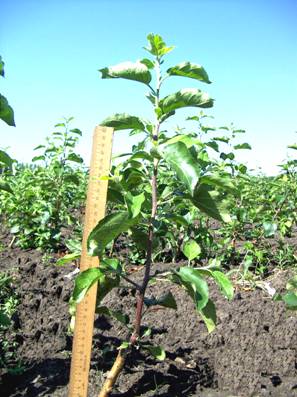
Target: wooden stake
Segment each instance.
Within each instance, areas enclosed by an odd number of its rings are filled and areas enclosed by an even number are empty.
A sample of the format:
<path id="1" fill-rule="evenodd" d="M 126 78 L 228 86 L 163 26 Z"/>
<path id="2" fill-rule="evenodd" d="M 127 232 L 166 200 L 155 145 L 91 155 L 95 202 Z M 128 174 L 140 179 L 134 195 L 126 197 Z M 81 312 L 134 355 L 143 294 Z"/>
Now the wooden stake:
<path id="1" fill-rule="evenodd" d="M 103 127 L 97 126 L 94 131 L 91 162 L 88 188 L 87 195 L 85 219 L 84 226 L 80 270 L 83 271 L 100 265 L 97 257 L 91 257 L 87 255 L 87 240 L 90 233 L 97 224 L 105 215 L 105 211 L 108 182 L 99 180 L 100 177 L 109 174 L 112 149 L 113 128 Z M 94 322 L 95 308 L 97 289 L 97 283 L 90 290 L 82 302 L 77 305 L 75 323 L 70 376 L 69 392 L 68 397 L 87 397 L 88 382 L 91 354 Z"/>

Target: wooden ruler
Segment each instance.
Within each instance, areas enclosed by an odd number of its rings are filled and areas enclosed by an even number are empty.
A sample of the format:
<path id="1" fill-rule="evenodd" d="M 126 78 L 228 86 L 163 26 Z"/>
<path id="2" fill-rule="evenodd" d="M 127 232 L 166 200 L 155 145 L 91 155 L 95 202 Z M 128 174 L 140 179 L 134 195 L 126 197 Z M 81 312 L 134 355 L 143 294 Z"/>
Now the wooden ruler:
<path id="1" fill-rule="evenodd" d="M 112 149 L 113 128 L 97 126 L 94 131 L 92 152 L 86 207 L 82 246 L 82 252 L 80 266 L 81 271 L 98 266 L 99 262 L 97 257 L 91 257 L 87 255 L 87 240 L 90 233 L 97 224 L 105 215 L 105 211 L 108 181 L 100 181 L 98 177 L 109 174 Z M 97 287 L 97 283 L 90 290 L 82 302 L 77 305 L 74 334 L 72 355 L 70 376 L 69 397 L 87 397 L 88 381 L 91 355 L 93 332 Z"/>

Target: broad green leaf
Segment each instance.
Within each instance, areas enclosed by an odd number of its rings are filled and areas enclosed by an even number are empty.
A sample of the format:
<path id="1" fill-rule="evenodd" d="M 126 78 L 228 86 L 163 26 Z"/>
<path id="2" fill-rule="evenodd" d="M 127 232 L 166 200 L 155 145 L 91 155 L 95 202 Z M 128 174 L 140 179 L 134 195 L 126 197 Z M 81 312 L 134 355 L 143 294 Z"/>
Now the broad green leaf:
<path id="1" fill-rule="evenodd" d="M 229 137 L 214 137 L 213 140 L 218 141 L 225 143 L 229 143 L 230 139 Z"/>
<path id="2" fill-rule="evenodd" d="M 2 327 L 6 327 L 10 325 L 11 323 L 11 322 L 8 316 L 2 311 L 0 311 L 0 330 L 2 325 Z"/>
<path id="3" fill-rule="evenodd" d="M 263 225 L 264 232 L 264 236 L 267 238 L 272 237 L 274 236 L 277 230 L 277 224 L 272 222 L 264 222 Z"/>
<path id="4" fill-rule="evenodd" d="M 112 310 L 105 306 L 100 306 L 96 308 L 96 313 L 102 315 L 108 316 L 114 318 L 118 321 L 122 323 L 123 325 L 127 325 L 129 323 L 129 319 L 128 315 L 124 314 L 120 311 L 116 310 Z"/>
<path id="5" fill-rule="evenodd" d="M 173 45 L 172 47 L 167 47 L 161 36 L 157 34 L 150 33 L 147 37 L 149 46 L 143 48 L 153 55 L 159 57 L 161 57 L 167 53 L 168 53 L 174 49 Z"/>
<path id="6" fill-rule="evenodd" d="M 231 282 L 227 276 L 223 273 L 219 271 L 215 270 L 214 270 L 212 271 L 211 272 L 213 277 L 220 288 L 225 297 L 229 300 L 230 300 L 233 298 L 234 294 L 234 288 Z"/>
<path id="7" fill-rule="evenodd" d="M 5 151 L 1 150 L 0 151 L 0 163 L 6 164 L 4 165 L 8 167 L 11 168 L 12 164 L 13 164 L 13 160 Z"/>
<path id="8" fill-rule="evenodd" d="M 32 162 L 40 161 L 44 161 L 45 160 L 45 156 L 43 155 L 39 156 L 36 156 L 32 158 Z"/>
<path id="9" fill-rule="evenodd" d="M 144 302 L 146 306 L 150 307 L 151 306 L 162 306 L 168 308 L 177 309 L 177 305 L 174 297 L 170 291 L 169 292 L 159 298 L 144 298 Z"/>
<path id="10" fill-rule="evenodd" d="M 123 269 L 121 264 L 118 259 L 112 258 L 106 258 L 100 261 L 100 268 L 103 273 L 115 273 L 119 275 L 120 275 L 123 273 Z"/>
<path id="11" fill-rule="evenodd" d="M 222 176 L 218 174 L 213 174 L 211 175 L 203 175 L 200 179 L 200 181 L 199 181 L 201 185 L 204 184 L 219 187 L 228 192 L 230 192 L 234 194 L 238 192 L 230 177 L 228 176 Z"/>
<path id="12" fill-rule="evenodd" d="M 144 182 L 145 178 L 145 174 L 136 168 L 134 167 L 130 167 L 125 170 L 122 175 L 123 177 L 121 183 L 121 184 L 125 189 L 126 191 L 130 190 L 135 189 L 135 187 L 139 186 Z"/>
<path id="13" fill-rule="evenodd" d="M 201 254 L 201 249 L 199 245 L 193 240 L 188 240 L 184 245 L 182 250 L 184 254 L 188 259 L 190 261 L 192 260 Z"/>
<path id="14" fill-rule="evenodd" d="M 234 149 L 238 150 L 239 149 L 245 149 L 250 150 L 253 148 L 247 143 L 241 143 L 243 144 L 238 144 L 234 146 Z"/>
<path id="15" fill-rule="evenodd" d="M 285 302 L 288 309 L 293 310 L 297 310 L 297 293 L 292 291 L 290 291 L 284 295 L 283 298 L 284 302 Z"/>
<path id="16" fill-rule="evenodd" d="M 246 255 L 243 263 L 244 276 L 246 276 L 248 272 L 250 267 L 252 266 L 254 259 L 252 255 Z"/>
<path id="17" fill-rule="evenodd" d="M 1 190 L 5 191 L 9 193 L 13 193 L 13 191 L 8 183 L 3 180 L 0 179 L 0 190 Z"/>
<path id="18" fill-rule="evenodd" d="M 135 243 L 138 249 L 145 251 L 147 248 L 147 244 L 148 238 L 147 233 L 137 228 L 132 228 L 131 230 L 132 232 L 132 236 L 131 234 L 132 239 Z"/>
<path id="19" fill-rule="evenodd" d="M 234 153 L 230 152 L 231 153 L 222 153 L 220 154 L 220 158 L 224 159 L 222 160 L 226 160 L 228 159 L 232 161 L 232 159 L 233 161 L 235 157 Z"/>
<path id="20" fill-rule="evenodd" d="M 164 144 L 164 146 L 166 146 L 177 142 L 181 142 L 183 143 L 189 148 L 195 145 L 199 145 L 201 146 L 203 145 L 202 142 L 197 139 L 196 139 L 191 136 L 184 134 L 179 134 L 167 140 Z"/>
<path id="21" fill-rule="evenodd" d="M 297 291 L 297 275 L 295 275 L 295 276 L 291 278 L 288 282 L 286 286 L 286 289 L 290 291 L 295 290 Z"/>
<path id="22" fill-rule="evenodd" d="M 3 60 L 2 59 L 1 55 L 0 58 L 0 76 L 4 77 L 4 73 L 5 75 L 4 70 L 4 65 L 5 65 Z"/>
<path id="23" fill-rule="evenodd" d="M 294 144 L 287 146 L 288 148 L 292 149 L 297 150 L 297 144 Z"/>
<path id="24" fill-rule="evenodd" d="M 129 213 L 125 211 L 121 211 L 108 215 L 100 221 L 90 234 L 88 238 L 87 244 L 88 250 L 89 255 L 94 256 L 100 256 L 107 245 L 110 242 L 115 238 L 122 233 L 127 231 L 138 222 L 138 218 L 130 218 Z"/>
<path id="25" fill-rule="evenodd" d="M 168 145 L 162 148 L 163 154 L 163 158 L 176 173 L 179 180 L 186 185 L 191 194 L 193 194 L 196 186 L 199 179 L 200 173 L 200 168 L 197 161 L 185 144 L 181 142 L 176 142 L 176 143 Z"/>
<path id="26" fill-rule="evenodd" d="M 71 161 L 79 163 L 83 163 L 83 160 L 81 156 L 74 153 L 70 153 L 67 158 L 70 162 Z"/>
<path id="27" fill-rule="evenodd" d="M 80 136 L 82 136 L 82 134 L 81 130 L 80 130 L 76 128 L 75 129 L 71 129 L 70 132 L 74 133 Z"/>
<path id="28" fill-rule="evenodd" d="M 162 361 L 166 358 L 166 354 L 164 349 L 160 346 L 154 346 L 146 345 L 142 347 L 147 350 L 148 350 L 151 355 L 158 360 Z"/>
<path id="29" fill-rule="evenodd" d="M 78 176 L 74 174 L 67 174 L 69 175 L 65 175 L 63 179 L 64 179 L 64 182 L 70 182 L 78 186 L 80 184 L 80 180 Z"/>
<path id="30" fill-rule="evenodd" d="M 188 62 L 183 62 L 169 69 L 168 68 L 167 73 L 172 76 L 180 76 L 194 79 L 207 83 L 211 83 L 205 70 L 202 66 L 194 63 Z"/>
<path id="31" fill-rule="evenodd" d="M 61 258 L 60 258 L 56 261 L 56 265 L 59 266 L 65 265 L 65 264 L 73 262 L 75 260 L 79 259 L 81 255 L 81 252 L 76 252 L 68 254 L 67 254 Z"/>
<path id="32" fill-rule="evenodd" d="M 133 196 L 129 191 L 125 196 L 125 201 L 128 208 L 129 216 L 132 218 L 134 218 L 138 216 L 141 210 L 142 204 L 143 204 L 145 200 L 145 196 L 144 193 L 140 193 L 139 195 L 135 196 Z"/>
<path id="33" fill-rule="evenodd" d="M 151 80 L 151 74 L 147 66 L 144 62 L 136 61 L 138 62 L 133 62 L 127 61 L 114 66 L 106 67 L 99 70 L 102 74 L 102 79 L 113 78 L 121 78 L 141 82 L 145 84 L 149 84 Z"/>
<path id="34" fill-rule="evenodd" d="M 75 286 L 72 295 L 72 299 L 77 303 L 79 303 L 84 297 L 88 291 L 103 275 L 103 274 L 99 268 L 91 268 L 82 272 L 76 277 L 75 282 Z"/>
<path id="35" fill-rule="evenodd" d="M 194 195 L 191 200 L 196 207 L 209 216 L 220 221 L 226 222 L 230 222 L 231 220 L 227 206 L 227 202 L 218 197 L 218 193 L 214 191 L 212 187 L 204 184 L 201 185 L 195 190 Z"/>
<path id="36" fill-rule="evenodd" d="M 197 310 L 201 310 L 207 304 L 209 297 L 208 287 L 207 283 L 201 276 L 197 270 L 190 267 L 181 267 L 178 271 L 174 273 L 177 277 L 179 282 L 184 286 L 194 302 Z"/>
<path id="37" fill-rule="evenodd" d="M 188 89 L 183 89 L 173 94 L 168 95 L 159 102 L 159 105 L 161 109 L 163 114 L 168 113 L 180 108 L 189 107 L 195 107 L 208 108 L 213 106 L 213 99 L 206 93 L 198 89 L 190 88 L 186 88 Z"/>
<path id="38" fill-rule="evenodd" d="M 210 333 L 215 329 L 216 325 L 217 318 L 216 315 L 216 308 L 214 302 L 210 299 L 209 299 L 206 305 L 203 309 L 199 310 L 199 312 L 207 328 L 209 333 Z"/>
<path id="39" fill-rule="evenodd" d="M 217 152 L 219 152 L 219 144 L 218 146 L 217 142 L 213 141 L 208 141 L 210 142 L 206 142 L 205 145 L 209 147 L 210 147 Z"/>
<path id="40" fill-rule="evenodd" d="M 122 342 L 120 346 L 119 345 L 118 350 L 120 350 L 127 349 L 130 345 L 130 343 L 126 341 Z"/>
<path id="41" fill-rule="evenodd" d="M 124 113 L 117 113 L 107 118 L 100 123 L 101 126 L 105 126 L 114 128 L 115 131 L 129 129 L 133 129 L 145 131 L 145 126 L 143 122 L 140 118 Z"/>
<path id="42" fill-rule="evenodd" d="M 15 126 L 14 115 L 13 109 L 11 107 L 8 103 L 7 99 L 3 96 L 0 93 L 0 119 L 1 119 L 7 124 L 10 126 Z"/>
<path id="43" fill-rule="evenodd" d="M 153 69 L 155 66 L 154 62 L 147 58 L 144 58 L 139 61 L 139 62 L 143 63 L 148 69 Z"/>
<path id="44" fill-rule="evenodd" d="M 110 187 L 108 187 L 107 197 L 107 201 L 110 202 L 122 204 L 124 204 L 124 198 L 121 192 L 117 190 Z"/>
<path id="45" fill-rule="evenodd" d="M 183 216 L 176 214 L 167 214 L 166 216 L 166 220 L 167 218 L 171 224 L 172 222 L 172 221 L 179 225 L 187 227 L 189 227 L 189 223 L 187 219 Z"/>
<path id="46" fill-rule="evenodd" d="M 104 274 L 98 281 L 97 300 L 97 304 L 100 304 L 104 297 L 113 289 L 119 286 L 120 280 L 120 278 L 117 274 L 114 278 Z"/>
<path id="47" fill-rule="evenodd" d="M 153 158 L 148 152 L 144 151 L 139 151 L 135 153 L 130 157 L 130 160 L 142 159 L 145 160 L 152 162 L 153 162 Z"/>

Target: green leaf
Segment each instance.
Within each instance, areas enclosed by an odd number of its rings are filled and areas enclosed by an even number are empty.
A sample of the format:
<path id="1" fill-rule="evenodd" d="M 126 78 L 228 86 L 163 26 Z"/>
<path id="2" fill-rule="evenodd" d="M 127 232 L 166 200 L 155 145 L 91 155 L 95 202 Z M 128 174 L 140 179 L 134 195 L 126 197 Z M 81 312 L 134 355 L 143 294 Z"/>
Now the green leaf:
<path id="1" fill-rule="evenodd" d="M 36 156 L 32 158 L 32 162 L 40 161 L 44 161 L 45 160 L 45 156 L 41 155 L 40 156 Z"/>
<path id="2" fill-rule="evenodd" d="M 264 233 L 264 237 L 269 238 L 274 236 L 277 230 L 277 224 L 272 222 L 264 222 L 263 225 Z"/>
<path id="3" fill-rule="evenodd" d="M 234 294 L 234 288 L 231 282 L 227 276 L 223 273 L 219 271 L 215 270 L 214 270 L 212 271 L 211 272 L 213 277 L 220 288 L 225 297 L 229 300 L 230 300 L 233 298 Z"/>
<path id="4" fill-rule="evenodd" d="M 192 195 L 194 191 L 200 176 L 200 168 L 197 161 L 193 155 L 183 142 L 177 142 L 173 144 L 166 145 L 162 148 L 163 154 L 163 158 L 176 173 L 177 176 L 180 181 L 185 184 Z"/>
<path id="5" fill-rule="evenodd" d="M 1 150 L 0 151 L 0 163 L 6 164 L 4 165 L 10 168 L 12 167 L 13 161 L 13 160 L 5 151 Z"/>
<path id="6" fill-rule="evenodd" d="M 70 182 L 78 186 L 80 184 L 80 180 L 78 176 L 74 174 L 67 174 L 69 175 L 65 175 L 63 179 L 64 179 L 64 182 Z"/>
<path id="7" fill-rule="evenodd" d="M 100 261 L 100 269 L 105 273 L 109 273 L 111 272 L 120 275 L 123 273 L 123 269 L 121 264 L 118 259 L 112 258 L 106 258 Z"/>
<path id="8" fill-rule="evenodd" d="M 287 282 L 286 289 L 290 291 L 295 290 L 297 291 L 297 275 L 296 275 L 293 277 Z"/>
<path id="9" fill-rule="evenodd" d="M 10 318 L 2 311 L 0 311 L 0 328 L 1 326 L 5 327 L 9 326 L 11 323 Z"/>
<path id="10" fill-rule="evenodd" d="M 114 128 L 115 131 L 129 129 L 133 129 L 145 131 L 145 126 L 143 122 L 140 118 L 124 113 L 117 113 L 107 118 L 100 123 L 101 126 L 105 126 Z"/>
<path id="11" fill-rule="evenodd" d="M 122 350 L 127 349 L 130 345 L 130 343 L 126 341 L 122 342 L 120 346 L 119 345 L 118 350 Z"/>
<path id="12" fill-rule="evenodd" d="M 238 150 L 239 149 L 245 149 L 250 150 L 253 148 L 247 143 L 241 143 L 243 144 L 238 144 L 234 146 L 234 149 Z"/>
<path id="13" fill-rule="evenodd" d="M 185 217 L 177 214 L 168 214 L 166 215 L 166 219 L 168 219 L 171 224 L 172 222 L 172 221 L 179 225 L 187 227 L 189 227 L 189 223 Z"/>
<path id="14" fill-rule="evenodd" d="M 209 147 L 210 147 L 217 152 L 219 152 L 219 144 L 218 146 L 217 142 L 213 141 L 208 141 L 210 142 L 206 142 L 205 145 Z"/>
<path id="15" fill-rule="evenodd" d="M 150 354 L 155 358 L 160 361 L 162 361 L 166 358 L 166 354 L 164 349 L 160 346 L 154 346 L 146 345 L 144 346 L 143 344 L 143 348 L 149 351 Z"/>
<path id="16" fill-rule="evenodd" d="M 143 204 L 145 200 L 145 196 L 144 193 L 140 193 L 139 195 L 135 196 L 133 196 L 129 191 L 125 196 L 125 201 L 128 208 L 129 216 L 132 218 L 134 218 L 138 216 L 141 210 L 142 204 Z"/>
<path id="17" fill-rule="evenodd" d="M 96 299 L 97 304 L 100 304 L 104 297 L 113 289 L 119 286 L 120 281 L 120 277 L 117 275 L 111 277 L 105 274 L 98 280 L 97 301 Z"/>
<path id="18" fill-rule="evenodd" d="M 133 160 L 140 159 L 146 160 L 151 162 L 153 161 L 153 157 L 148 153 L 145 151 L 139 151 L 135 153 L 130 157 L 129 161 Z"/>
<path id="19" fill-rule="evenodd" d="M 147 58 L 144 58 L 139 61 L 144 64 L 149 69 L 153 69 L 155 66 L 154 62 Z"/>
<path id="20" fill-rule="evenodd" d="M 200 141 L 197 139 L 195 139 L 191 136 L 184 134 L 179 134 L 167 140 L 165 144 L 166 146 L 177 142 L 181 142 L 183 143 L 189 148 L 195 145 L 202 145 L 201 141 Z"/>
<path id="21" fill-rule="evenodd" d="M 201 186 L 203 184 L 212 186 L 219 187 L 228 192 L 235 194 L 238 192 L 230 177 L 228 176 L 222 176 L 218 174 L 214 174 L 210 175 L 204 175 L 200 178 L 200 182 Z"/>
<path id="22" fill-rule="evenodd" d="M 201 185 L 195 190 L 194 195 L 191 199 L 192 203 L 203 212 L 209 216 L 220 221 L 226 222 L 230 222 L 231 220 L 229 213 L 227 209 L 227 202 L 219 197 L 217 192 L 215 192 L 211 186 L 205 185 Z"/>
<path id="23" fill-rule="evenodd" d="M 81 252 L 75 252 L 73 253 L 67 254 L 61 258 L 60 258 L 56 261 L 56 265 L 58 266 L 62 266 L 68 263 L 70 263 L 74 261 L 75 260 L 79 259 L 81 255 Z"/>
<path id="24" fill-rule="evenodd" d="M 75 129 L 71 129 L 70 132 L 74 133 L 80 136 L 82 136 L 82 134 L 81 130 L 80 130 L 76 128 Z"/>
<path id="25" fill-rule="evenodd" d="M 0 190 L 1 190 L 5 191 L 9 193 L 13 193 L 13 191 L 8 183 L 3 180 L 0 179 Z"/>
<path id="26" fill-rule="evenodd" d="M 127 61 L 114 66 L 106 67 L 99 70 L 102 74 L 102 79 L 113 78 L 121 78 L 141 82 L 148 85 L 152 79 L 151 74 L 147 66 L 144 62 L 136 61 L 138 62 L 133 62 Z"/>
<path id="27" fill-rule="evenodd" d="M 124 198 L 121 192 L 115 189 L 113 189 L 110 187 L 108 187 L 107 197 L 107 201 L 110 202 L 121 204 L 124 204 Z"/>
<path id="28" fill-rule="evenodd" d="M 297 150 L 297 144 L 293 144 L 291 145 L 286 146 L 291 149 Z"/>
<path id="29" fill-rule="evenodd" d="M 214 137 L 213 140 L 218 141 L 225 143 L 229 143 L 230 139 L 229 137 Z"/>
<path id="30" fill-rule="evenodd" d="M 4 72 L 4 65 L 5 65 L 3 60 L 2 59 L 1 55 L 0 57 L 0 76 L 4 77 L 5 73 Z"/>
<path id="31" fill-rule="evenodd" d="M 3 96 L 0 93 L 0 119 L 1 119 L 7 124 L 10 126 L 15 126 L 14 115 L 13 109 L 11 107 L 8 103 L 7 99 Z"/>
<path id="32" fill-rule="evenodd" d="M 199 311 L 200 314 L 207 328 L 209 333 L 210 333 L 215 329 L 216 325 L 217 318 L 216 315 L 216 309 L 215 305 L 211 299 L 209 299 L 205 307 Z"/>
<path id="33" fill-rule="evenodd" d="M 145 251 L 147 247 L 147 243 L 148 239 L 147 233 L 137 228 L 132 228 L 132 236 L 131 234 L 132 239 L 135 243 L 138 249 Z"/>
<path id="34" fill-rule="evenodd" d="M 169 292 L 159 298 L 144 298 L 144 302 L 147 307 L 154 306 L 160 306 L 173 309 L 175 310 L 177 309 L 177 305 L 174 297 L 170 291 Z"/>
<path id="35" fill-rule="evenodd" d="M 106 216 L 106 217 L 99 221 L 96 227 L 93 229 L 88 238 L 87 244 L 88 250 L 89 255 L 94 256 L 100 256 L 107 245 L 110 242 L 115 238 L 122 233 L 127 231 L 139 221 L 136 217 L 131 219 L 129 213 L 125 211 L 121 211 Z"/>
<path id="36" fill-rule="evenodd" d="M 190 267 L 181 267 L 178 271 L 173 274 L 177 277 L 178 282 L 184 286 L 194 302 L 197 310 L 200 311 L 204 307 L 205 307 L 208 301 L 209 297 L 208 287 L 207 283 L 201 276 L 198 270 L 194 269 Z M 175 277 L 172 278 L 175 280 Z"/>
<path id="37" fill-rule="evenodd" d="M 81 156 L 74 153 L 70 153 L 67 158 L 70 162 L 71 161 L 78 163 L 83 163 L 83 160 Z"/>
<path id="38" fill-rule="evenodd" d="M 288 309 L 293 310 L 297 310 L 297 293 L 292 291 L 290 291 L 284 295 L 283 298 L 284 302 L 285 302 Z"/>
<path id="39" fill-rule="evenodd" d="M 194 79 L 207 83 L 211 83 L 205 70 L 202 66 L 194 63 L 188 62 L 183 62 L 169 69 L 168 68 L 167 73 L 172 76 L 180 76 Z"/>
<path id="40" fill-rule="evenodd" d="M 72 295 L 72 299 L 77 303 L 79 303 L 84 297 L 90 288 L 102 277 L 103 277 L 103 274 L 99 268 L 91 268 L 81 272 L 77 277 L 76 276 L 74 289 Z"/>
<path id="41" fill-rule="evenodd" d="M 235 157 L 234 153 L 230 152 L 231 153 L 224 153 L 224 152 L 220 154 L 220 158 L 224 159 L 222 160 L 226 160 L 228 159 L 232 161 L 232 159 L 233 161 Z"/>
<path id="42" fill-rule="evenodd" d="M 184 254 L 188 259 L 190 261 L 200 255 L 201 251 L 201 249 L 199 245 L 193 240 L 188 240 L 184 245 L 182 250 Z"/>
<path id="43" fill-rule="evenodd" d="M 96 313 L 102 315 L 108 316 L 114 318 L 118 321 L 124 325 L 126 325 L 129 323 L 129 319 L 128 315 L 124 314 L 120 311 L 116 310 L 112 310 L 105 306 L 101 306 L 96 308 Z"/>
<path id="44" fill-rule="evenodd" d="M 153 55 L 159 57 L 161 57 L 167 53 L 168 53 L 174 49 L 173 45 L 172 47 L 167 47 L 161 36 L 157 34 L 150 33 L 147 37 L 149 46 L 143 48 Z"/>
<path id="45" fill-rule="evenodd" d="M 206 93 L 198 89 L 190 88 L 186 88 L 188 89 L 183 89 L 173 94 L 168 95 L 159 102 L 159 105 L 161 109 L 163 114 L 168 113 L 180 108 L 189 107 L 195 107 L 208 108 L 213 106 L 213 99 Z"/>

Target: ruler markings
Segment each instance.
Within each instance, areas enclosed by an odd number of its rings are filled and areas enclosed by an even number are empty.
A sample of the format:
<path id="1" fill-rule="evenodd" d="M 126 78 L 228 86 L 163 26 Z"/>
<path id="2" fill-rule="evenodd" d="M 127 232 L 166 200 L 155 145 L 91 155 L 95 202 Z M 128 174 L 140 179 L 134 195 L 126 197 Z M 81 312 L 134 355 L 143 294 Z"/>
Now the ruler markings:
<path id="1" fill-rule="evenodd" d="M 109 175 L 112 146 L 113 129 L 106 127 L 96 127 L 94 132 L 91 163 L 87 196 L 85 219 L 80 267 L 81 271 L 98 266 L 100 261 L 95 257 L 91 257 L 87 255 L 87 238 L 100 219 L 104 218 L 106 201 L 108 181 L 100 181 L 100 176 Z M 91 354 L 95 308 L 97 289 L 97 285 L 93 285 L 84 299 L 81 303 L 77 305 L 71 365 L 69 391 L 68 397 L 87 397 L 88 380 Z"/>

